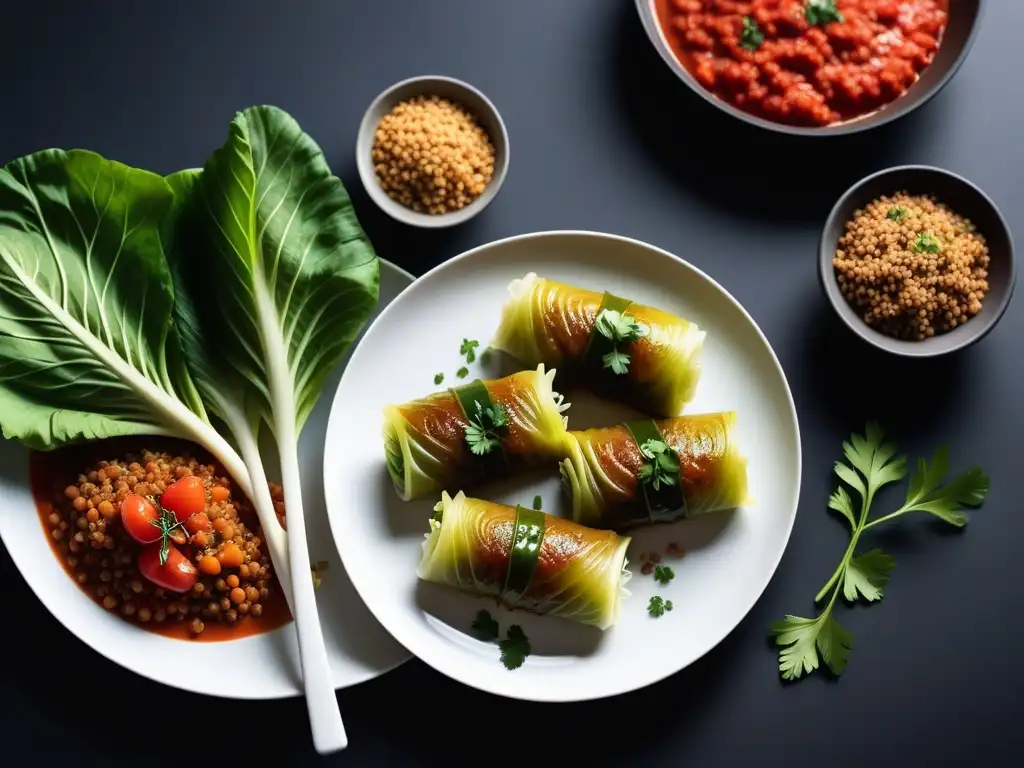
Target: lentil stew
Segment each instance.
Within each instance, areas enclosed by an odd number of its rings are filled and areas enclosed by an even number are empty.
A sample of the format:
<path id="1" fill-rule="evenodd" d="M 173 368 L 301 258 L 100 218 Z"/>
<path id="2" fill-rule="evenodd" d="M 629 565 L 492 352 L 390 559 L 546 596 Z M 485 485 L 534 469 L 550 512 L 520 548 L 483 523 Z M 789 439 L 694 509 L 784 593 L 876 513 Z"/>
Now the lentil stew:
<path id="1" fill-rule="evenodd" d="M 262 541 L 262 532 L 249 502 L 234 489 L 232 481 L 193 445 L 181 441 L 161 440 L 157 451 L 151 438 L 144 444 L 128 438 L 63 448 L 52 452 L 32 452 L 30 468 L 31 486 L 42 523 L 55 555 L 71 578 L 99 605 L 136 625 L 169 637 L 209 641 L 229 640 L 276 629 L 292 620 Z M 193 585 L 184 593 L 162 588 L 144 576 L 143 553 L 160 544 L 139 544 L 122 522 L 121 509 L 126 499 L 157 499 L 182 478 L 199 478 L 204 510 L 191 516 L 175 533 L 177 540 L 171 547 L 190 561 L 185 567 L 196 574 Z M 280 520 L 284 513 L 280 487 L 270 486 Z"/>
<path id="2" fill-rule="evenodd" d="M 705 89 L 738 108 L 773 122 L 806 127 L 820 127 L 865 117 L 901 97 L 916 82 L 938 52 L 948 20 L 948 0 L 693 0 L 655 0 L 656 17 L 676 58 Z"/>

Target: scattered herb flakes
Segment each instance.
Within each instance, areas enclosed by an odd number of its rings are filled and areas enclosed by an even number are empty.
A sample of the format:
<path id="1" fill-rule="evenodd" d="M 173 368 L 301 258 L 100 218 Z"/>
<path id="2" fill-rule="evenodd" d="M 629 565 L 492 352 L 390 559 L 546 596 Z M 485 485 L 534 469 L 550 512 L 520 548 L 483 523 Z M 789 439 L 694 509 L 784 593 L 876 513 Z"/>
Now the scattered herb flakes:
<path id="1" fill-rule="evenodd" d="M 479 347 L 479 340 L 463 339 L 460 349 L 460 355 L 465 356 L 466 362 L 472 364 L 476 359 L 476 354 L 475 349 Z"/>
<path id="2" fill-rule="evenodd" d="M 676 478 L 680 468 L 678 460 L 667 444 L 660 440 L 648 439 L 640 447 L 641 453 L 647 460 L 640 472 L 639 478 L 643 483 L 652 485 L 653 489 L 657 491 L 662 485 L 671 486 L 676 484 Z"/>
<path id="3" fill-rule="evenodd" d="M 485 455 L 495 448 L 500 446 L 500 434 L 508 425 L 507 413 L 502 405 L 497 403 L 485 409 L 480 402 L 476 402 L 477 415 L 471 419 L 465 429 L 465 438 L 472 452 L 477 455 Z"/>
<path id="4" fill-rule="evenodd" d="M 434 385 L 440 385 L 444 380 L 445 376 L 443 372 L 440 372 L 434 375 Z"/>
<path id="5" fill-rule="evenodd" d="M 886 218 L 898 222 L 906 215 L 906 209 L 900 206 L 894 206 L 889 209 L 886 214 Z"/>
<path id="6" fill-rule="evenodd" d="M 596 321 L 596 331 L 612 342 L 613 350 L 602 357 L 603 366 L 618 375 L 625 375 L 628 371 L 630 356 L 619 349 L 618 344 L 637 340 L 646 336 L 649 332 L 646 326 L 638 322 L 630 316 L 614 310 L 604 309 L 598 314 Z"/>
<path id="7" fill-rule="evenodd" d="M 501 653 L 501 660 L 507 669 L 512 670 L 521 667 L 525 660 L 532 652 L 530 641 L 519 625 L 513 625 L 508 628 L 505 638 L 498 643 Z"/>
<path id="8" fill-rule="evenodd" d="M 844 15 L 839 10 L 836 6 L 836 0 L 808 0 L 805 12 L 806 19 L 811 24 L 817 26 L 823 26 L 829 23 L 842 23 L 845 19 Z"/>
<path id="9" fill-rule="evenodd" d="M 658 618 L 664 614 L 667 608 L 667 604 L 662 597 L 655 595 L 650 598 L 647 610 L 651 617 Z"/>
<path id="10" fill-rule="evenodd" d="M 668 584 L 673 579 L 675 575 L 671 567 L 664 565 L 657 565 L 654 569 L 654 579 L 664 586 Z"/>
<path id="11" fill-rule="evenodd" d="M 841 514 L 851 528 L 851 540 L 835 572 L 815 598 L 815 603 L 830 598 L 822 611 L 815 619 L 786 614 L 784 620 L 771 624 L 770 631 L 779 647 L 779 669 L 783 679 L 794 680 L 817 669 L 822 660 L 833 674 L 840 675 L 846 668 L 853 645 L 853 636 L 835 620 L 833 610 L 840 591 L 850 603 L 861 597 L 870 602 L 880 600 L 894 566 L 894 558 L 878 548 L 856 555 L 856 546 L 862 534 L 871 527 L 912 512 L 925 512 L 959 528 L 969 521 L 963 506 L 976 507 L 982 504 L 989 490 L 989 478 L 979 467 L 972 468 L 943 485 L 948 472 L 948 455 L 945 446 L 937 449 L 930 463 L 921 457 L 910 480 L 904 504 L 894 512 L 869 520 L 872 501 L 883 486 L 902 480 L 908 473 L 906 457 L 896 455 L 896 446 L 884 441 L 884 433 L 876 423 L 869 423 L 863 436 L 854 433 L 842 446 L 848 463 L 837 461 L 833 467 L 843 484 L 830 497 L 828 507 Z M 861 500 L 857 508 L 845 486 L 851 487 Z"/>
<path id="12" fill-rule="evenodd" d="M 469 373 L 468 367 L 463 366 L 457 370 L 456 375 L 459 379 L 463 379 L 467 377 Z"/>
<path id="13" fill-rule="evenodd" d="M 480 610 L 477 614 L 471 626 L 474 635 L 480 640 L 490 642 L 498 639 L 499 635 L 499 624 L 487 610 Z"/>
<path id="14" fill-rule="evenodd" d="M 533 502 L 533 509 L 538 511 L 542 509 L 543 502 L 541 495 L 535 495 Z"/>
<path id="15" fill-rule="evenodd" d="M 743 19 L 743 28 L 741 38 L 741 46 L 748 51 L 755 51 L 764 43 L 764 35 L 762 31 L 754 18 L 746 15 Z"/>
<path id="16" fill-rule="evenodd" d="M 926 252 L 934 254 L 941 252 L 941 245 L 938 239 L 930 233 L 920 233 L 912 245 L 913 250 L 918 253 Z"/>
<path id="17" fill-rule="evenodd" d="M 668 611 L 672 611 L 674 606 L 673 607 L 673 603 L 671 600 L 667 600 L 666 602 L 665 600 L 665 610 Z"/>

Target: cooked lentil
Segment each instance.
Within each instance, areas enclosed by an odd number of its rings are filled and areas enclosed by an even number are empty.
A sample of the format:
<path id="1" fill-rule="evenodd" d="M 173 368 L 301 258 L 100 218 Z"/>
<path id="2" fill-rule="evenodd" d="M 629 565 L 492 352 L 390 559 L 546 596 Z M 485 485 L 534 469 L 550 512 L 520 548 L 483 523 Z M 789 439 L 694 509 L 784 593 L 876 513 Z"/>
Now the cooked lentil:
<path id="1" fill-rule="evenodd" d="M 473 116 L 457 103 L 434 96 L 421 96 L 399 103 L 381 121 L 376 131 L 371 157 L 381 186 L 391 199 L 415 211 L 438 215 L 461 209 L 480 196 L 493 177 L 495 162 L 495 150 L 489 136 Z"/>
<path id="2" fill-rule="evenodd" d="M 164 452 L 146 451 L 96 463 L 55 494 L 43 520 L 68 571 L 89 595 L 106 609 L 141 624 L 186 622 L 190 634 L 197 637 L 207 630 L 207 624 L 231 625 L 240 619 L 231 601 L 247 606 L 241 613 L 259 618 L 275 581 L 269 557 L 262 549 L 261 531 L 245 498 L 232 499 L 231 479 L 216 474 L 215 467 L 187 455 L 174 455 Z M 120 503 L 131 493 L 157 496 L 176 481 L 190 475 L 202 479 L 208 501 L 203 513 L 213 524 L 214 532 L 196 531 L 180 549 L 199 569 L 198 581 L 183 595 L 162 589 L 141 575 L 136 564 L 141 547 L 120 523 Z M 278 514 L 283 516 L 283 496 L 280 486 L 270 485 Z"/>
<path id="3" fill-rule="evenodd" d="M 989 253 L 984 236 L 975 231 L 973 224 L 930 196 L 914 196 L 901 192 L 890 197 L 884 196 L 855 212 L 839 242 L 834 261 L 838 284 L 846 300 L 859 311 L 866 323 L 884 333 L 905 340 L 922 340 L 954 329 L 981 311 L 983 300 L 989 289 L 988 277 Z"/>

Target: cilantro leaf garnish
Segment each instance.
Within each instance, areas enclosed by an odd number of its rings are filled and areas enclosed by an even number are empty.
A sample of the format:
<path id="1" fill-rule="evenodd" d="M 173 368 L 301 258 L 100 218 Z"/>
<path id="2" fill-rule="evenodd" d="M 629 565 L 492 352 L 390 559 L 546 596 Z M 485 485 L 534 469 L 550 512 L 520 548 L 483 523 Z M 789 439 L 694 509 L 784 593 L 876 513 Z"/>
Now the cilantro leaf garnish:
<path id="1" fill-rule="evenodd" d="M 674 571 L 668 565 L 656 565 L 654 569 L 654 579 L 664 586 L 668 584 L 675 576 Z"/>
<path id="2" fill-rule="evenodd" d="M 672 611 L 673 609 L 673 604 L 671 600 L 666 600 L 664 606 L 665 604 L 665 610 L 668 611 Z"/>
<path id="3" fill-rule="evenodd" d="M 495 448 L 500 447 L 501 432 L 507 428 L 508 422 L 507 413 L 503 406 L 497 403 L 490 407 L 484 408 L 480 402 L 476 401 L 476 416 L 470 418 L 469 423 L 465 428 L 465 439 L 474 455 L 485 455 Z"/>
<path id="4" fill-rule="evenodd" d="M 467 367 L 464 366 L 459 368 L 456 372 L 456 376 L 461 379 L 465 378 L 469 375 L 469 371 Z"/>
<path id="5" fill-rule="evenodd" d="M 977 507 L 983 503 L 989 488 L 989 478 L 979 467 L 972 468 L 944 484 L 948 471 L 947 448 L 938 448 L 930 463 L 921 457 L 910 480 L 904 503 L 898 510 L 870 520 L 870 512 L 875 495 L 883 486 L 902 480 L 908 472 L 906 457 L 896 455 L 895 445 L 884 442 L 884 435 L 877 423 L 869 423 L 863 436 L 855 433 L 843 445 L 846 462 L 835 462 L 834 470 L 844 484 L 852 489 L 860 498 L 859 510 L 855 508 L 853 498 L 842 484 L 830 497 L 828 506 L 841 514 L 851 528 L 851 540 L 835 572 L 815 598 L 816 604 L 828 597 L 828 602 L 816 618 L 789 615 L 769 627 L 779 647 L 779 668 L 783 679 L 794 680 L 817 669 L 822 659 L 833 674 L 840 675 L 845 670 L 853 644 L 853 636 L 838 623 L 832 614 L 840 591 L 846 600 L 852 602 L 862 598 L 870 602 L 881 600 L 894 566 L 894 558 L 877 548 L 856 555 L 858 540 L 869 528 L 912 512 L 925 512 L 959 528 L 969 521 L 963 506 Z"/>
<path id="6" fill-rule="evenodd" d="M 764 43 L 764 35 L 762 31 L 754 18 L 746 15 L 743 19 L 743 28 L 741 36 L 741 47 L 750 51 L 755 51 Z"/>
<path id="7" fill-rule="evenodd" d="M 666 609 L 671 610 L 663 599 L 662 597 L 655 595 L 650 598 L 647 610 L 650 616 L 657 618 L 661 617 L 664 613 Z"/>
<path id="8" fill-rule="evenodd" d="M 602 309 L 596 319 L 596 331 L 612 342 L 612 351 L 602 356 L 603 367 L 611 370 L 618 375 L 625 375 L 628 371 L 630 356 L 619 349 L 618 345 L 646 337 L 649 332 L 648 327 L 628 315 L 614 310 Z"/>
<path id="9" fill-rule="evenodd" d="M 886 214 L 886 218 L 897 222 L 901 220 L 906 213 L 906 208 L 895 206 L 889 209 Z"/>
<path id="10" fill-rule="evenodd" d="M 823 26 L 828 23 L 842 23 L 845 19 L 844 15 L 840 12 L 836 6 L 836 0 L 808 0 L 805 12 L 808 23 L 818 26 Z"/>
<path id="11" fill-rule="evenodd" d="M 439 385 L 443 382 L 444 378 L 444 373 L 440 372 L 435 375 L 434 380 L 434 385 Z"/>
<path id="12" fill-rule="evenodd" d="M 477 614 L 471 626 L 473 632 L 480 640 L 487 641 L 492 641 L 497 639 L 499 635 L 499 624 L 491 615 L 488 610 L 480 610 Z"/>
<path id="13" fill-rule="evenodd" d="M 671 486 L 676 484 L 680 468 L 678 458 L 665 442 L 648 438 L 640 447 L 641 454 L 647 459 L 639 474 L 639 478 L 643 483 L 650 484 L 656 492 L 662 485 Z"/>
<path id="14" fill-rule="evenodd" d="M 501 660 L 507 669 L 512 670 L 521 667 L 525 660 L 532 652 L 530 641 L 519 625 L 511 625 L 506 632 L 506 638 L 499 642 L 499 648 L 501 652 Z"/>
<path id="15" fill-rule="evenodd" d="M 920 233 L 912 245 L 912 249 L 918 253 L 924 252 L 933 253 L 939 253 L 941 250 L 941 245 L 938 239 L 934 236 L 928 233 Z"/>
<path id="16" fill-rule="evenodd" d="M 463 339 L 460 349 L 460 355 L 465 356 L 467 363 L 473 363 L 476 358 L 476 354 L 475 350 L 479 345 L 479 340 Z"/>

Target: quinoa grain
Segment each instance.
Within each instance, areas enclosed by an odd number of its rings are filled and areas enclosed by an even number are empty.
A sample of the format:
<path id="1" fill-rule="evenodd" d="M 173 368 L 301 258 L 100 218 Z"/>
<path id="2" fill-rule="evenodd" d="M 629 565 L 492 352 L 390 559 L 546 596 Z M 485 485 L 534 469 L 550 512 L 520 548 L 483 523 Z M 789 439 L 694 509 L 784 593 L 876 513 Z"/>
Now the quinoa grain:
<path id="1" fill-rule="evenodd" d="M 984 237 L 976 232 L 972 224 L 932 197 L 911 195 L 901 192 L 889 197 L 884 195 L 855 213 L 839 242 L 833 262 L 839 287 L 846 300 L 859 312 L 866 323 L 882 333 L 904 340 L 923 340 L 954 329 L 981 311 L 983 300 L 989 289 L 988 279 L 989 253 Z"/>
<path id="2" fill-rule="evenodd" d="M 458 104 L 435 96 L 421 96 L 399 103 L 381 121 L 376 131 L 372 154 L 372 162 L 382 188 L 391 199 L 415 211 L 438 215 L 461 209 L 480 196 L 493 177 L 495 164 L 495 150 L 490 138 L 474 117 Z"/>

